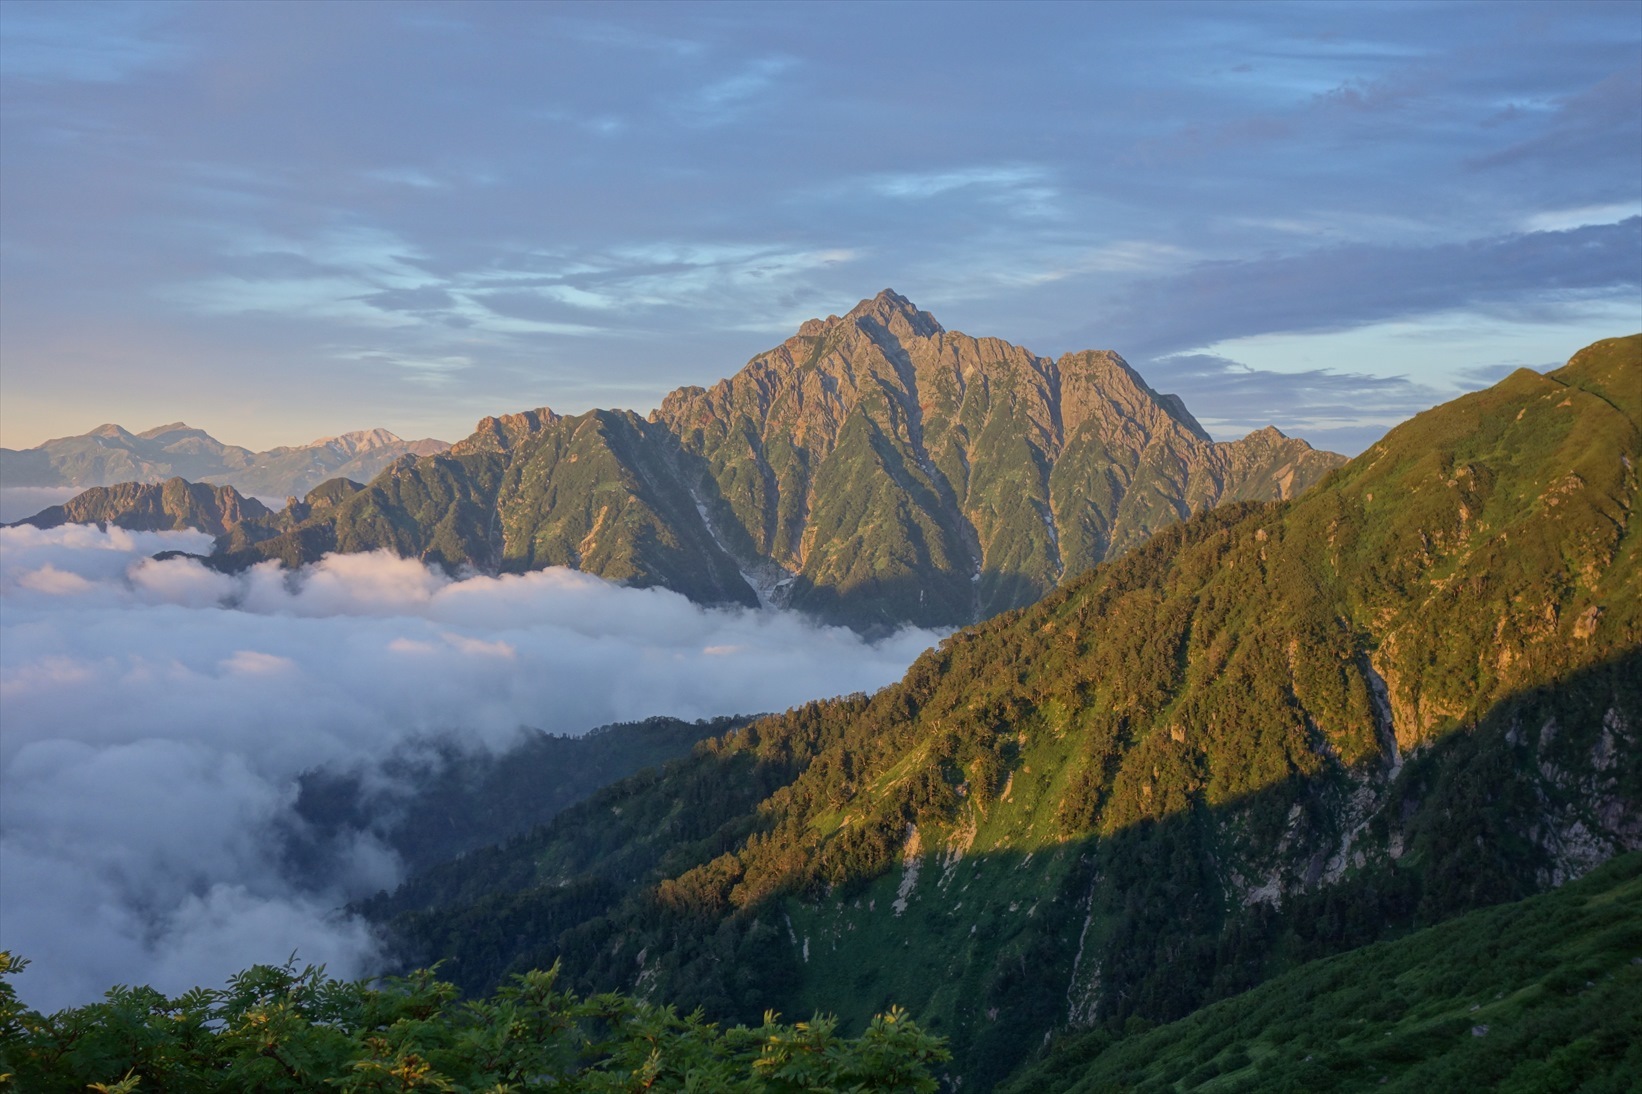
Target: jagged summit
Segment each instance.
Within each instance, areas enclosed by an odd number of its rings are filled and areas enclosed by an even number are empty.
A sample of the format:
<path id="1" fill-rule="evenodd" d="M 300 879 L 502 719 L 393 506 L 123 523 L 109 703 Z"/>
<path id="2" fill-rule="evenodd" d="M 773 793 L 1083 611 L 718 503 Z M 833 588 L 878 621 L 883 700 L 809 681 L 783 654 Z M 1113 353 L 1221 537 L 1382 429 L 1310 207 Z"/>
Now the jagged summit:
<path id="1" fill-rule="evenodd" d="M 866 321 L 877 323 L 899 336 L 908 333 L 915 336 L 928 337 L 941 333 L 945 328 L 929 313 L 921 310 L 909 300 L 887 287 L 875 296 L 862 301 L 846 315 L 845 319 L 859 323 Z"/>
<path id="2" fill-rule="evenodd" d="M 394 463 L 370 489 L 313 517 L 327 528 L 292 533 L 246 553 L 234 566 L 267 557 L 302 558 L 333 543 L 351 551 L 384 547 L 450 564 L 505 570 L 567 565 L 633 584 L 666 586 L 703 601 L 790 606 L 871 632 L 911 622 L 933 626 L 961 624 L 1030 602 L 1066 578 L 1221 499 L 1289 497 L 1341 461 L 1297 441 L 1215 444 L 1176 398 L 1161 396 L 1112 351 L 1085 351 L 1053 360 L 1008 342 L 950 331 L 901 294 L 887 288 L 840 315 L 805 322 L 798 332 L 710 387 L 681 386 L 646 418 L 613 409 L 563 417 L 546 408 L 486 418 L 444 457 Z"/>
<path id="3" fill-rule="evenodd" d="M 802 323 L 794 338 L 811 338 L 820 337 L 843 323 L 858 323 L 865 321 L 894 329 L 897 334 L 905 332 L 925 337 L 944 331 L 942 325 L 929 313 L 921 310 L 911 301 L 890 288 L 886 288 L 873 297 L 864 299 L 843 316 L 830 315 L 825 319 L 813 318 Z"/>
<path id="4" fill-rule="evenodd" d="M 452 455 L 458 455 L 487 451 L 501 452 L 510 449 L 521 441 L 558 422 L 561 417 L 550 408 L 544 406 L 532 410 L 483 418 L 477 423 L 473 434 L 452 447 Z"/>
<path id="5" fill-rule="evenodd" d="M 710 387 L 681 386 L 646 418 L 622 409 L 563 416 L 546 407 L 485 418 L 457 445 L 403 441 L 386 430 L 366 430 L 262 454 L 225 446 L 178 422 L 137 439 L 121 431 L 63 442 L 56 465 L 93 482 L 183 477 L 233 483 L 246 494 L 310 499 L 234 541 L 218 561 L 232 568 L 271 558 L 299 564 L 331 551 L 389 550 L 447 565 L 497 571 L 569 566 L 623 583 L 669 587 L 700 602 L 792 607 L 875 634 L 909 623 L 947 628 L 1030 603 L 1066 579 L 1131 548 L 1196 511 L 1227 501 L 1291 498 L 1343 460 L 1271 429 L 1230 443 L 1214 443 L 1177 396 L 1159 394 L 1115 351 L 1086 350 L 1051 359 L 1004 340 L 951 330 L 891 288 L 838 315 L 814 321 Z M 369 484 L 364 490 L 341 485 L 314 498 L 313 489 L 334 478 Z"/>

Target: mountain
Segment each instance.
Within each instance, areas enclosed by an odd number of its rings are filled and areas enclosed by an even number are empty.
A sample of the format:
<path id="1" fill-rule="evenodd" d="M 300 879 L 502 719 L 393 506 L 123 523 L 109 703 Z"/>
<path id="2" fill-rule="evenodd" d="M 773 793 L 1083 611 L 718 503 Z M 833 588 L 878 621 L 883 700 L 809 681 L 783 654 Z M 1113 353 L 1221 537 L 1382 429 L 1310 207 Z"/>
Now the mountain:
<path id="1" fill-rule="evenodd" d="M 529 836 L 449 862 L 364 905 L 411 966 L 437 960 L 467 990 L 485 990 L 505 973 L 560 961 L 581 990 L 626 989 L 721 1017 L 828 1010 L 855 1026 L 892 1001 L 954 1045 L 953 1076 L 968 1090 L 993 1086 L 1059 1031 L 1172 1021 L 1305 963 L 1557 886 L 1642 843 L 1642 601 L 1633 520 L 1642 452 L 1642 335 L 1594 344 L 1546 376 L 1527 371 L 1416 417 L 1293 501 L 1228 505 L 1172 526 L 1024 608 L 955 634 L 880 693 L 812 703 L 701 745 L 690 758 L 606 788 Z"/>
<path id="2" fill-rule="evenodd" d="M 1642 856 L 1630 854 L 1557 891 L 1469 914 L 1402 939 L 1303 966 L 1236 998 L 1215 1004 L 1181 1021 L 1115 1038 L 1101 1030 L 1066 1039 L 1041 1063 L 1011 1080 L 1006 1089 L 1017 1094 L 1059 1091 L 1075 1094 L 1137 1089 L 1423 1092 L 1438 1090 L 1635 1090 L 1642 1060 Z"/>
<path id="3" fill-rule="evenodd" d="M 129 482 L 107 487 L 95 487 L 18 523 L 47 529 L 67 523 L 111 524 L 134 531 L 200 530 L 219 537 L 228 537 L 245 528 L 255 529 L 276 520 L 276 514 L 254 497 L 244 497 L 233 487 L 189 482 L 179 477 L 159 484 Z"/>
<path id="4" fill-rule="evenodd" d="M 908 624 L 962 625 L 1032 601 L 1065 579 L 1199 510 L 1229 501 L 1293 497 L 1343 460 L 1268 428 L 1231 443 L 1213 442 L 1174 396 L 1156 394 L 1116 353 L 1090 351 L 1052 361 L 1005 342 L 946 331 L 933 317 L 887 289 L 843 316 L 806 322 L 796 335 L 711 388 L 681 387 L 647 418 L 614 409 L 564 417 L 547 408 L 482 420 L 473 434 L 441 455 L 395 461 L 361 492 L 219 563 L 232 569 L 274 557 L 294 565 L 328 551 L 387 549 L 447 565 L 513 572 L 562 564 L 632 585 L 663 585 L 705 603 L 785 605 L 869 632 Z"/>
<path id="5" fill-rule="evenodd" d="M 105 424 L 84 435 L 50 440 L 35 448 L 23 450 L 0 449 L 0 482 L 8 487 L 109 486 L 127 482 L 160 482 L 174 477 L 234 486 L 243 494 L 270 497 L 300 496 L 329 478 L 340 477 L 368 480 L 402 455 L 430 456 L 449 447 L 445 442 L 433 440 L 404 441 L 385 429 L 375 429 L 322 438 L 304 446 L 280 447 L 262 453 L 223 444 L 205 432 L 177 422 L 134 434 L 115 424 Z"/>

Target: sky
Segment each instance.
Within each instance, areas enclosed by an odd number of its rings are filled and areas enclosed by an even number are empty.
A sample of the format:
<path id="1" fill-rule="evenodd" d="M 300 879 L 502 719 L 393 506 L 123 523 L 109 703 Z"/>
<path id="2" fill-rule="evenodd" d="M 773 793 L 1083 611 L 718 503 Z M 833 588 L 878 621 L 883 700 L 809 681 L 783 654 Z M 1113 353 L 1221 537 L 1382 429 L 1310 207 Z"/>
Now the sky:
<path id="1" fill-rule="evenodd" d="M 874 690 L 897 679 L 938 634 L 909 628 L 874 644 L 845 629 L 815 626 L 792 613 L 705 609 L 666 589 L 626 589 L 568 569 L 461 579 L 389 554 L 337 555 L 289 574 L 270 563 L 229 578 L 186 558 L 149 558 L 163 549 L 206 551 L 210 537 L 198 532 L 138 533 L 72 524 L 51 530 L 0 527 L 0 948 L 32 961 L 16 984 L 26 1004 L 46 1011 L 96 1000 L 112 983 L 149 984 L 171 995 L 199 984 L 215 986 L 252 963 L 325 962 L 337 976 L 367 975 L 382 969 L 372 934 L 338 906 L 397 884 L 403 866 L 374 829 L 360 830 L 327 876 L 296 872 L 283 854 L 285 833 L 299 830 L 298 777 L 305 771 L 359 772 L 368 786 L 389 782 L 391 761 L 434 739 L 466 752 L 505 749 L 522 724 L 565 735 L 662 713 L 687 719 L 784 709 L 817 696 Z"/>
<path id="2" fill-rule="evenodd" d="M 1269 423 L 1338 451 L 1356 452 L 1396 420 L 1520 367 L 1552 368 L 1590 340 L 1642 330 L 1642 4 L 1634 2 L 1151 4 L 338 4 L 6 3 L 0 6 L 0 444 L 22 448 L 113 420 L 136 430 L 178 419 L 256 449 L 372 426 L 455 441 L 485 415 L 527 408 L 653 407 L 676 385 L 713 383 L 816 317 L 893 286 L 956 331 L 1001 337 L 1043 354 L 1114 348 L 1223 438 Z"/>

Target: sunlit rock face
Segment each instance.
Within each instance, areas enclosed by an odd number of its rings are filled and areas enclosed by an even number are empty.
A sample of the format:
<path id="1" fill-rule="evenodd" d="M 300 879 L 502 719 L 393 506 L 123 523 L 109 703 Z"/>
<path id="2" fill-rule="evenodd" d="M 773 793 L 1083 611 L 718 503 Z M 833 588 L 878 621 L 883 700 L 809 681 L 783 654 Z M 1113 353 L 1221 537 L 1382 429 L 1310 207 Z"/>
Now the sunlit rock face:
<path id="1" fill-rule="evenodd" d="M 357 496 L 302 512 L 278 535 L 244 535 L 222 563 L 234 568 L 272 557 L 299 564 L 327 551 L 389 549 L 408 556 L 495 572 L 565 565 L 635 586 L 666 586 L 704 603 L 787 606 L 872 633 L 905 624 L 952 627 L 1032 602 L 1061 582 L 1200 509 L 1231 500 L 1287 498 L 1306 488 L 1342 460 L 1269 428 L 1232 443 L 1214 443 L 1176 397 L 1155 393 L 1115 352 L 1089 351 L 1051 360 L 1000 340 L 947 331 L 929 314 L 888 289 L 842 316 L 806 322 L 797 334 L 710 388 L 681 387 L 646 419 L 626 410 L 561 416 L 546 408 L 488 418 L 446 454 L 396 459 Z"/>

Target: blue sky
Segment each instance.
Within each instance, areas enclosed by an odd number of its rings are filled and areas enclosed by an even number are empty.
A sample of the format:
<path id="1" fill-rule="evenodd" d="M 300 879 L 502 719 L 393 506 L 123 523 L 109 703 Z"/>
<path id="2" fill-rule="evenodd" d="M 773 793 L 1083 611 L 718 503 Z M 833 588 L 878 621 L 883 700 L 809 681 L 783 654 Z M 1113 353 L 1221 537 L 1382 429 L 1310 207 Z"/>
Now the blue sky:
<path id="1" fill-rule="evenodd" d="M 526 408 L 652 407 L 675 385 L 712 382 L 815 317 L 892 286 L 957 330 L 1006 338 L 1044 354 L 1111 347 L 1225 438 L 1271 421 L 1320 445 L 1354 453 L 1394 421 L 1519 366 L 1552 367 L 1591 339 L 1642 330 L 1642 3 L 1319 4 L 69 4 L 4 0 L 0 23 L 0 443 L 18 448 L 113 420 L 137 429 L 181 418 L 230 442 L 261 448 L 370 425 L 456 440 L 482 415 Z"/>

